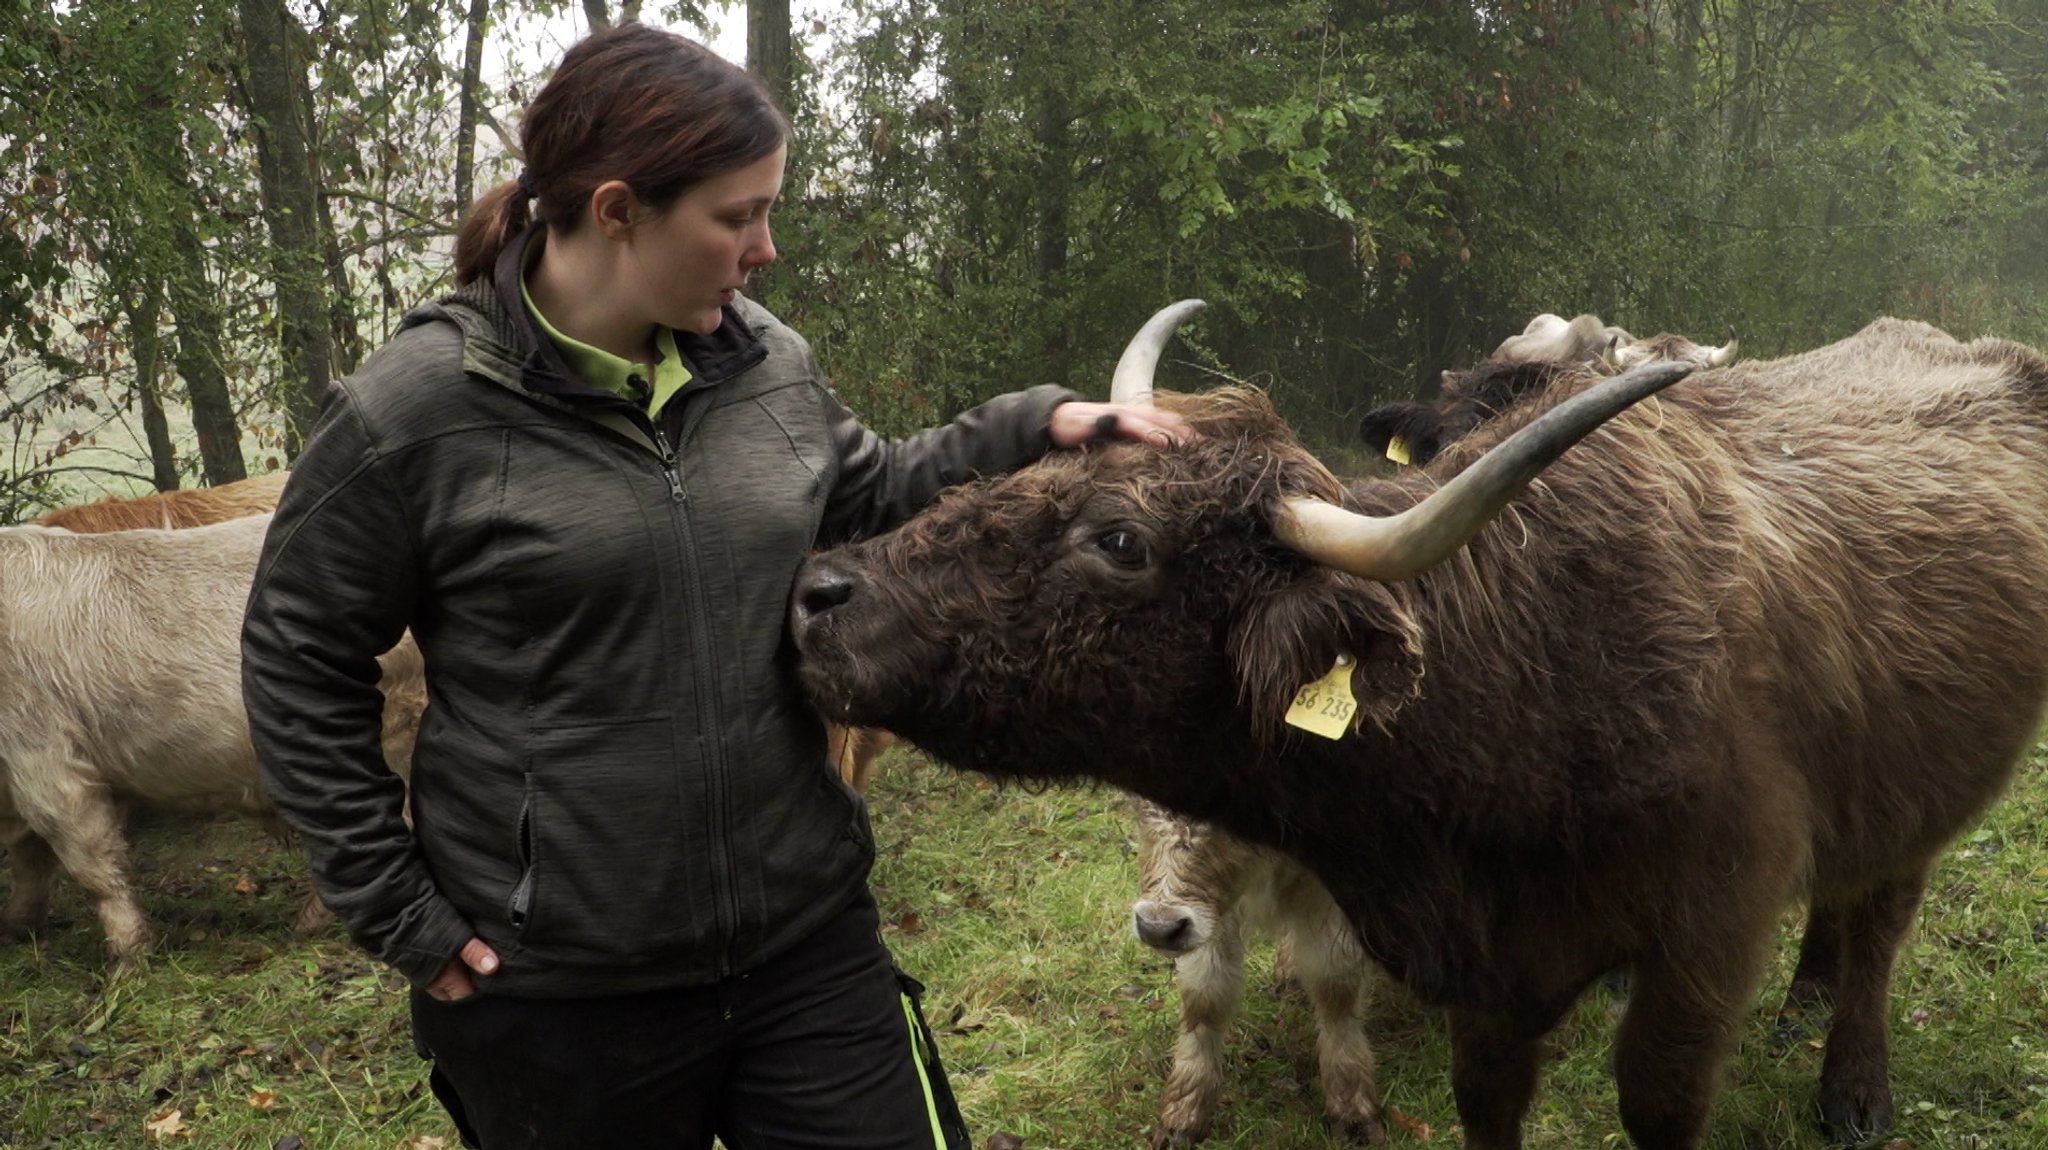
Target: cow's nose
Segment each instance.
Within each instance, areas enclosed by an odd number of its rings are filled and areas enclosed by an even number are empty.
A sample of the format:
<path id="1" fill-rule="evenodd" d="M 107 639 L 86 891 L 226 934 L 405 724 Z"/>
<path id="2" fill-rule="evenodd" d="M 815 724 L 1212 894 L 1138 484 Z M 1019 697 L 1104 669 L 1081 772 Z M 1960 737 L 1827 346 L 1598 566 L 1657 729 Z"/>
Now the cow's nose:
<path id="1" fill-rule="evenodd" d="M 1189 949 L 1193 923 L 1190 915 L 1176 909 L 1142 901 L 1133 911 L 1133 926 L 1138 939 L 1148 947 L 1170 954 L 1177 954 Z"/>
<path id="2" fill-rule="evenodd" d="M 850 575 L 829 565 L 814 563 L 806 566 L 800 574 L 794 593 L 795 608 L 799 621 L 807 621 L 847 602 L 853 595 L 856 583 Z"/>

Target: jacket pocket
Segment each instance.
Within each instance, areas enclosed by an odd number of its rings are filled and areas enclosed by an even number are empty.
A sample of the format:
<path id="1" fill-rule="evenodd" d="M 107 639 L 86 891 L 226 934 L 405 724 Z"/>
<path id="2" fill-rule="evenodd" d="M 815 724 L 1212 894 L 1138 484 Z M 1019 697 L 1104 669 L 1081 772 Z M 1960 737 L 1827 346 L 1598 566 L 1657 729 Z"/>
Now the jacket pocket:
<path id="1" fill-rule="evenodd" d="M 692 832 L 685 810 L 702 810 L 676 769 L 667 718 L 536 730 L 517 836 L 520 875 L 508 899 L 507 912 L 524 949 L 569 963 L 628 963 L 696 941 L 712 930 L 712 908 L 696 894 L 709 867 L 701 834 Z"/>
<path id="2" fill-rule="evenodd" d="M 516 932 L 523 932 L 531 912 L 535 878 L 532 822 L 536 789 L 534 776 L 530 772 L 525 777 L 523 798 L 516 824 L 515 854 L 520 876 L 508 898 L 507 919 Z"/>

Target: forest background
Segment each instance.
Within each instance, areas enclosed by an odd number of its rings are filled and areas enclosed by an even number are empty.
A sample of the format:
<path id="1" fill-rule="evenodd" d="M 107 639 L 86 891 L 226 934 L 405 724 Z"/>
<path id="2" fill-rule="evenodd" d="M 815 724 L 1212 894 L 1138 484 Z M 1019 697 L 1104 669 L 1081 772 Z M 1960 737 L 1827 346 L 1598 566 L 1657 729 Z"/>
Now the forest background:
<path id="1" fill-rule="evenodd" d="M 841 395 L 879 431 L 905 433 L 1005 389 L 1049 380 L 1100 393 L 1120 345 L 1155 306 L 1193 295 L 1212 303 L 1164 371 L 1166 384 L 1196 389 L 1220 374 L 1265 385 L 1311 446 L 1342 456 L 1372 403 L 1430 391 L 1439 370 L 1470 362 L 1539 312 L 1595 312 L 1640 334 L 1668 329 L 1768 356 L 1836 340 L 1885 313 L 2048 345 L 2048 0 L 1090 0 L 844 0 L 812 10 L 768 0 L 728 8 L 524 0 L 5 0 L 0 34 L 0 523 L 91 495 L 224 481 L 287 464 L 327 385 L 387 336 L 406 308 L 448 289 L 451 229 L 477 190 L 514 173 L 517 112 L 567 42 L 537 32 L 636 17 L 698 35 L 744 19 L 746 60 L 781 97 L 798 130 L 776 234 L 782 258 L 756 280 L 761 298 L 812 341 Z"/>

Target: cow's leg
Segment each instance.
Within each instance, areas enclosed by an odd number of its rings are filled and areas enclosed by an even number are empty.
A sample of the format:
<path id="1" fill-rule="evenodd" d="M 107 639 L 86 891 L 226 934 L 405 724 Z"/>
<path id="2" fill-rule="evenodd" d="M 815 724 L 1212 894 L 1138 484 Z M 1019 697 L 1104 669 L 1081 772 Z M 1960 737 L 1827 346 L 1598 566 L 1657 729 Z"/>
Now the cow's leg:
<path id="1" fill-rule="evenodd" d="M 1894 1112 L 1888 1078 L 1889 1044 L 1889 992 L 1896 953 L 1919 905 L 1924 887 L 1924 875 L 1882 884 L 1862 898 L 1840 906 L 1841 963 L 1834 987 L 1834 1016 L 1826 1041 L 1819 1098 L 1821 1115 L 1831 1135 L 1847 1144 L 1865 1141 L 1890 1126 Z"/>
<path id="2" fill-rule="evenodd" d="M 1368 973 L 1364 954 L 1352 940 L 1349 924 L 1332 904 L 1326 920 L 1298 925 L 1285 933 L 1293 940 L 1297 974 L 1312 1003 L 1318 1027 L 1318 1057 L 1326 1108 L 1335 1124 L 1352 1140 L 1374 1144 L 1386 1142 L 1372 1050 L 1362 1030 Z"/>
<path id="3" fill-rule="evenodd" d="M 1556 1017 L 1539 1022 L 1502 1013 L 1452 1010 L 1449 1017 L 1452 1054 L 1452 1086 L 1459 1116 L 1464 1128 L 1466 1150 L 1520 1150 L 1522 1121 L 1537 1086 L 1542 1037 Z"/>
<path id="4" fill-rule="evenodd" d="M 1179 1029 L 1170 1069 L 1162 1093 L 1158 1121 L 1151 1140 L 1152 1147 L 1189 1145 L 1207 1136 L 1223 1086 L 1223 1041 L 1243 992 L 1245 955 L 1242 917 L 1235 905 L 1221 913 L 1207 942 L 1176 960 L 1176 978 L 1180 998 Z"/>
<path id="5" fill-rule="evenodd" d="M 1832 1005 L 1834 988 L 1839 976 L 1843 945 L 1839 909 L 1822 903 L 1817 895 L 1809 910 L 1796 967 L 1781 1013 L 1791 1018 L 1823 1010 Z"/>
<path id="6" fill-rule="evenodd" d="M 123 966 L 149 949 L 149 930 L 128 882 L 127 848 L 121 809 L 84 760 L 58 753 L 19 757 L 13 762 L 12 793 L 18 814 L 31 831 L 47 843 L 59 864 L 92 900 L 104 931 L 111 960 Z"/>
<path id="7" fill-rule="evenodd" d="M 1692 949 L 1682 965 L 1666 954 L 1639 958 L 1632 967 L 1630 997 L 1616 1038 L 1615 1067 L 1621 1122 L 1639 1150 L 1693 1150 L 1701 1139 L 1722 1064 L 1730 1052 L 1761 967 L 1759 948 L 1733 937 L 1734 946 Z"/>
<path id="8" fill-rule="evenodd" d="M 5 847 L 11 866 L 13 884 L 4 908 L 0 908 L 0 943 L 15 942 L 45 924 L 58 869 L 57 858 L 47 842 L 19 819 L 0 819 L 0 847 Z"/>

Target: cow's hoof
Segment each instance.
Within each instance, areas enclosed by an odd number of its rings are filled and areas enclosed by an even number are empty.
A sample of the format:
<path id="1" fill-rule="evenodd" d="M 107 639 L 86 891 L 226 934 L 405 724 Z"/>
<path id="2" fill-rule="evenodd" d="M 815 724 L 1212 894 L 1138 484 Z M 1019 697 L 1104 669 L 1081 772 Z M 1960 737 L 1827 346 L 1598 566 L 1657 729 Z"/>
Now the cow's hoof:
<path id="1" fill-rule="evenodd" d="M 133 971 L 142 966 L 154 945 L 154 937 L 145 930 L 130 935 L 118 941 L 109 940 L 106 947 L 107 962 L 110 972 L 117 974 Z"/>
<path id="2" fill-rule="evenodd" d="M 1337 1119 L 1336 1124 L 1343 1137 L 1357 1145 L 1381 1145 L 1388 1142 L 1388 1134 L 1383 1123 L 1376 1115 L 1359 1119 Z"/>
<path id="3" fill-rule="evenodd" d="M 1192 1147 L 1206 1136 L 1206 1131 L 1179 1129 L 1171 1129 L 1156 1125 L 1151 1132 L 1150 1143 L 1152 1150 L 1162 1150 L 1166 1148 Z"/>
<path id="4" fill-rule="evenodd" d="M 1821 1117 L 1828 1136 L 1840 1146 L 1859 1146 L 1874 1140 L 1891 1126 L 1894 1116 L 1893 1102 L 1888 1086 L 1881 1083 L 1874 1087 L 1850 1085 L 1835 1088 L 1823 1083 L 1820 1104 Z"/>

